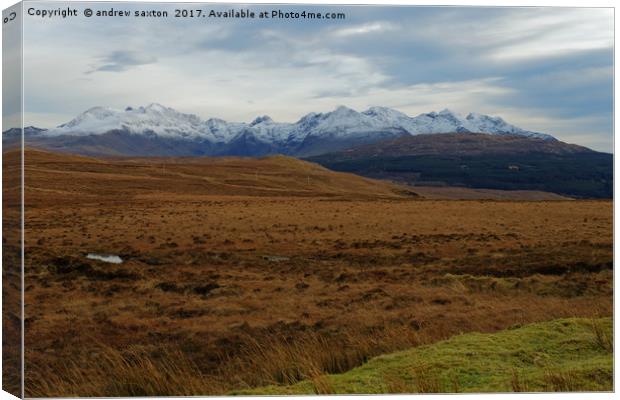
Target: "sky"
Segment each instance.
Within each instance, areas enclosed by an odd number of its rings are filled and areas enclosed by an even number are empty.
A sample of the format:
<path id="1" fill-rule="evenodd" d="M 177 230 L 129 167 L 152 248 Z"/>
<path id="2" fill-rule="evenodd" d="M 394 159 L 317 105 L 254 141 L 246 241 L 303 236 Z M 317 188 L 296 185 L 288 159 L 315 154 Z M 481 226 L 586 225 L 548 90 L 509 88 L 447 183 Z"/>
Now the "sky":
<path id="1" fill-rule="evenodd" d="M 613 152 L 613 9 L 525 8 L 250 5 L 239 7 L 257 12 L 278 9 L 285 11 L 345 12 L 346 20 L 190 19 L 83 18 L 82 9 L 166 9 L 172 14 L 179 4 L 142 5 L 117 3 L 72 3 L 81 17 L 63 19 L 26 16 L 24 20 L 24 98 L 26 124 L 48 128 L 64 123 L 94 105 L 122 109 L 156 102 L 204 118 L 216 117 L 231 121 L 250 121 L 259 115 L 268 115 L 278 122 L 294 122 L 307 113 L 330 111 L 342 104 L 362 112 L 370 106 L 392 107 L 411 116 L 447 108 L 462 114 L 474 112 L 498 116 L 524 129 L 547 133 L 565 142 L 581 144 L 600 151 Z M 34 8 L 51 9 L 70 3 L 27 3 Z M 203 10 L 227 10 L 233 6 L 202 5 Z"/>

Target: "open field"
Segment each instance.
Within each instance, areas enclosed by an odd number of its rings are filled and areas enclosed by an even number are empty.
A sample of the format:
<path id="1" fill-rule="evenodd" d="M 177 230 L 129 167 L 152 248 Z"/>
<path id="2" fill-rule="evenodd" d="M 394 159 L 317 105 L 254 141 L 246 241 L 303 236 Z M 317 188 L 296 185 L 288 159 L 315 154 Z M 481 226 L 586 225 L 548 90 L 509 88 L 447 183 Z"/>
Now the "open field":
<path id="1" fill-rule="evenodd" d="M 609 317 L 612 311 L 612 201 L 547 201 L 427 200 L 415 193 L 415 189 L 334 172 L 312 164 L 284 157 L 260 159 L 140 159 L 100 160 L 28 150 L 26 154 L 26 396 L 219 394 L 276 384 L 293 384 L 304 379 L 347 371 L 378 355 L 432 343 L 466 332 L 493 332 L 517 325 L 568 317 Z M 90 253 L 117 255 L 124 260 L 120 265 L 85 258 Z"/>

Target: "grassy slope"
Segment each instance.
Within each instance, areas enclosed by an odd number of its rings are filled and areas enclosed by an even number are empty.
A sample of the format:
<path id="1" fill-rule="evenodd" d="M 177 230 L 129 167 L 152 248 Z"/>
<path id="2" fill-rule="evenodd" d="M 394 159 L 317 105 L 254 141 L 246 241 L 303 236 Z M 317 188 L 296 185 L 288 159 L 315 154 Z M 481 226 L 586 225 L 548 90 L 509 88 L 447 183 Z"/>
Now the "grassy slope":
<path id="1" fill-rule="evenodd" d="M 50 189 L 59 195 L 66 195 L 73 201 L 78 194 L 99 202 L 102 196 L 126 197 L 130 194 L 134 196 L 225 195 L 318 197 L 351 196 L 357 198 L 375 198 L 402 199 L 414 195 L 405 187 L 385 181 L 370 179 L 348 173 L 334 172 L 319 165 L 285 156 L 275 156 L 262 158 L 218 157 L 188 157 L 112 158 L 102 159 L 30 149 L 26 149 L 25 156 L 28 181 L 29 198 L 34 199 L 33 195 L 44 193 L 48 198 Z M 15 151 L 10 151 L 4 157 L 17 157 Z M 128 193 L 127 184 L 132 189 Z"/>
<path id="2" fill-rule="evenodd" d="M 471 333 L 458 336 L 442 342 L 374 358 L 364 365 L 343 374 L 314 377 L 290 386 L 273 386 L 238 392 L 234 394 L 302 394 L 327 393 L 464 392 L 503 392 L 519 390 L 528 391 L 612 391 L 613 372 L 613 357 L 611 348 L 612 322 L 610 318 L 593 320 L 573 318 L 534 324 L 490 334 Z"/>

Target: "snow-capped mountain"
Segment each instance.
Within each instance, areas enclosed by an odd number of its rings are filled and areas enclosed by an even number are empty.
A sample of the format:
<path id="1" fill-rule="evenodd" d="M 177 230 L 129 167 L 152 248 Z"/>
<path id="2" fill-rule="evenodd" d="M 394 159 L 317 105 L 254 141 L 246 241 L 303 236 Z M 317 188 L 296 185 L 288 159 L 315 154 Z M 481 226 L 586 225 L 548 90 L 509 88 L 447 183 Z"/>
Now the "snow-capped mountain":
<path id="1" fill-rule="evenodd" d="M 125 130 L 133 134 L 153 134 L 161 137 L 194 139 L 199 138 L 218 139 L 218 120 L 212 121 L 204 121 L 194 114 L 185 114 L 159 104 L 154 103 L 144 107 L 134 108 L 128 107 L 123 111 L 105 107 L 94 107 L 89 109 L 68 122 L 48 131 L 49 135 L 59 136 L 64 135 L 99 135 L 115 130 Z M 223 138 L 233 129 L 238 127 L 234 124 L 229 124 L 220 120 L 226 128 L 226 132 Z M 242 125 L 237 128 L 242 130 Z M 215 127 L 212 131 L 211 126 Z"/>
<path id="2" fill-rule="evenodd" d="M 420 134 L 447 133 L 485 133 L 499 135 L 513 135 L 537 138 L 547 140 L 555 140 L 551 135 L 536 132 L 528 131 L 507 123 L 501 117 L 494 117 L 475 113 L 471 113 L 464 117 L 447 109 L 438 112 L 432 112 L 418 115 L 417 117 L 411 118 L 404 114 L 392 109 L 381 107 L 373 107 L 363 113 L 373 115 L 381 119 L 387 123 L 390 122 L 394 125 L 398 125 L 413 135 Z"/>
<path id="3" fill-rule="evenodd" d="M 114 146 L 115 140 L 123 140 L 123 150 L 114 149 L 110 154 L 126 154 L 125 148 L 148 145 L 150 153 L 144 155 L 177 155 L 175 148 L 192 149 L 191 155 L 241 155 L 256 156 L 273 153 L 278 153 L 301 156 L 315 155 L 402 136 L 435 133 L 485 133 L 495 135 L 515 135 L 547 140 L 555 140 L 552 136 L 522 129 L 507 123 L 502 118 L 472 113 L 464 117 L 447 109 L 440 112 L 433 112 L 411 117 L 399 111 L 384 107 L 372 107 L 362 113 L 341 105 L 331 112 L 307 114 L 295 123 L 280 123 L 265 115 L 257 117 L 251 123 L 229 122 L 216 118 L 204 120 L 193 114 L 186 114 L 155 103 L 147 106 L 120 110 L 102 107 L 93 107 L 66 123 L 38 134 L 37 139 L 43 137 L 42 141 L 54 142 L 61 147 L 68 142 L 74 147 L 86 142 L 91 149 L 101 141 L 106 142 L 104 147 Z"/>

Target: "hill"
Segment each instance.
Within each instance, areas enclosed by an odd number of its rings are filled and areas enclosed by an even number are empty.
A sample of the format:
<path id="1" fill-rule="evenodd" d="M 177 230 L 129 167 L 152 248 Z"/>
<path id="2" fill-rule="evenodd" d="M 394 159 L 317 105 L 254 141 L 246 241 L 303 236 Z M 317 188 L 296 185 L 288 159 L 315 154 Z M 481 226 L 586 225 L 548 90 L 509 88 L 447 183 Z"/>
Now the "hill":
<path id="1" fill-rule="evenodd" d="M 29 197 L 54 195 L 75 200 L 95 201 L 99 197 L 117 196 L 121 198 L 135 197 L 142 198 L 155 196 L 164 199 L 190 198 L 208 195 L 326 197 L 365 198 L 471 200 L 475 199 L 498 200 L 568 200 L 569 198 L 552 193 L 537 191 L 515 191 L 460 188 L 424 187 L 412 187 L 386 181 L 366 178 L 353 174 L 332 171 L 318 164 L 286 156 L 271 156 L 260 158 L 222 157 L 113 157 L 99 158 L 31 149 L 27 149 L 25 155 L 27 189 Z M 13 159 L 17 154 L 15 149 L 4 153 L 5 160 Z"/>
<path id="2" fill-rule="evenodd" d="M 331 197 L 345 196 L 351 198 L 403 198 L 409 195 L 403 187 L 387 182 L 374 180 L 347 173 L 334 172 L 316 164 L 284 156 L 273 156 L 259 159 L 249 158 L 221 157 L 214 158 L 202 157 L 174 158 L 170 157 L 150 158 L 96 158 L 28 149 L 25 153 L 26 184 L 27 198 L 32 199 L 49 197 L 52 191 L 56 198 L 66 198 L 75 201 L 79 199 L 93 201 L 116 196 L 119 200 L 131 198 L 157 197 L 163 199 L 212 195 Z M 10 159 L 11 151 L 3 155 Z"/>
<path id="3" fill-rule="evenodd" d="M 454 186 L 506 190 L 529 190 L 551 192 L 578 198 L 611 198 L 613 190 L 613 155 L 594 151 L 584 147 L 561 142 L 515 136 L 452 133 L 448 134 L 420 135 L 400 138 L 357 147 L 343 151 L 307 158 L 333 170 L 354 173 L 372 178 L 385 179 L 419 186 Z"/>
<path id="4" fill-rule="evenodd" d="M 317 376 L 290 386 L 271 386 L 234 393 L 243 395 L 359 394 L 406 393 L 500 392 L 519 391 L 533 392 L 550 391 L 558 392 L 571 391 L 613 391 L 613 345 L 612 322 L 610 318 L 588 320 L 574 318 L 550 321 L 502 331 L 492 334 L 469 333 L 441 342 L 374 358 L 364 365 L 342 374 Z"/>

